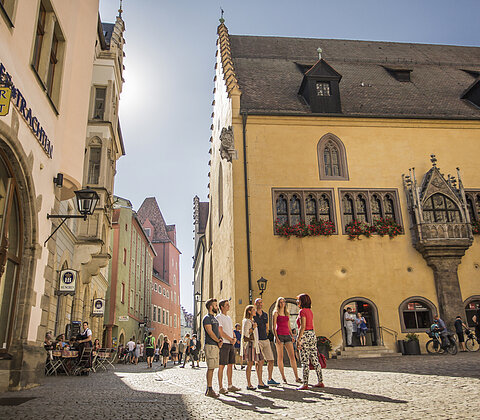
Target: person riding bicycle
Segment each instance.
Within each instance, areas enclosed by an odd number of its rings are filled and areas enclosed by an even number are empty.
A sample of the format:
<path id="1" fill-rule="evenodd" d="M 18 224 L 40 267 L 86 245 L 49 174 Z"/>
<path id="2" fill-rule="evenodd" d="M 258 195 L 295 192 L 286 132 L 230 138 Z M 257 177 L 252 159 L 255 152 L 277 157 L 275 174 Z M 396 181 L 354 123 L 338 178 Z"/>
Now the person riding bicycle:
<path id="1" fill-rule="evenodd" d="M 445 322 L 437 315 L 434 316 L 434 321 L 437 326 L 438 330 L 439 331 L 435 331 L 440 335 L 441 343 L 441 348 L 446 349 L 449 345 L 448 331 Z"/>

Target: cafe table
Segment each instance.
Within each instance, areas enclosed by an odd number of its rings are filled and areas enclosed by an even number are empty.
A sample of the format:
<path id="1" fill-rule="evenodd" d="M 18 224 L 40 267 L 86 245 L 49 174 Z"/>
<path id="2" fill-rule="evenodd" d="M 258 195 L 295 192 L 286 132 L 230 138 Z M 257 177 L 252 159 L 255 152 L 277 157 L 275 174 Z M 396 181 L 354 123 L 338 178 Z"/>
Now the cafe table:
<path id="1" fill-rule="evenodd" d="M 67 376 L 71 374 L 73 369 L 75 365 L 75 359 L 78 358 L 78 351 L 70 350 L 53 350 L 52 353 L 53 357 L 59 360 Z"/>

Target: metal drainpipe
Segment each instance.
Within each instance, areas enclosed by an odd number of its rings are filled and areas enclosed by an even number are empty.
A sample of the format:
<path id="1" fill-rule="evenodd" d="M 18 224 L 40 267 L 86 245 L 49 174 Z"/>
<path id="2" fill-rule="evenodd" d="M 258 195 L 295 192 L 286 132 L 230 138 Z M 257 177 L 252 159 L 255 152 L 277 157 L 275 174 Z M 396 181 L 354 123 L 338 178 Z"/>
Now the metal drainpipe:
<path id="1" fill-rule="evenodd" d="M 253 300 L 251 272 L 251 257 L 250 240 L 249 217 L 248 185 L 247 163 L 246 146 L 246 126 L 248 114 L 246 111 L 241 112 L 242 116 L 243 140 L 244 174 L 245 196 L 245 204 L 246 226 L 246 233 L 247 255 L 248 276 L 249 298 L 249 304 L 252 304 Z"/>

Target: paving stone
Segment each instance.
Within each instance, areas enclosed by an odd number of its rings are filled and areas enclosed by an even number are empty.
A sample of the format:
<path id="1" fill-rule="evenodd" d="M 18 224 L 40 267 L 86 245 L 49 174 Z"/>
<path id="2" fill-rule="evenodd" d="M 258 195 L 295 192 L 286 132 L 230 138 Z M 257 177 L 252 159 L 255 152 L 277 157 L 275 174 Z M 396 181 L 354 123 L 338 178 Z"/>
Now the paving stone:
<path id="1" fill-rule="evenodd" d="M 145 364 L 133 365 L 117 365 L 115 370 L 93 374 L 87 377 L 47 377 L 43 385 L 32 389 L 11 393 L 0 394 L 0 419 L 7 419 L 107 419 L 246 419 L 260 414 L 263 419 L 336 419 L 349 417 L 367 419 L 423 419 L 433 417 L 437 419 L 472 418 L 480 409 L 479 389 L 480 385 L 480 353 L 462 353 L 455 356 L 407 356 L 399 358 L 358 359 L 331 360 L 324 372 L 326 388 L 296 392 L 293 373 L 290 368 L 286 368 L 288 384 L 272 387 L 267 390 L 246 391 L 245 370 L 234 370 L 233 383 L 243 389 L 239 392 L 223 395 L 218 399 L 204 397 L 206 367 L 204 363 L 197 369 L 170 366 L 164 370 L 156 363 L 152 369 L 147 369 Z M 3 398 L 22 403 L 16 405 L 2 405 Z M 310 372 L 310 384 L 316 381 L 314 372 Z M 217 375 L 214 375 L 214 389 L 218 389 Z M 252 383 L 256 385 L 256 372 L 252 372 Z M 274 378 L 280 379 L 279 371 L 275 367 Z"/>

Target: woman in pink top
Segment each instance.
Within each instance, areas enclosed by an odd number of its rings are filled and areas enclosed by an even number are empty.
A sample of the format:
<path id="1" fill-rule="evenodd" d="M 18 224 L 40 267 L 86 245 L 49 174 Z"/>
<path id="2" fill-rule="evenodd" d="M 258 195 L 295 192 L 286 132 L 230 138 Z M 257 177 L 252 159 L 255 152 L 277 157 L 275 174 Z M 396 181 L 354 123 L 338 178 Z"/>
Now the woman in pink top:
<path id="1" fill-rule="evenodd" d="M 311 309 L 311 300 L 308 294 L 302 294 L 297 297 L 297 305 L 301 308 L 297 319 L 297 323 L 299 330 L 297 342 L 297 345 L 300 352 L 301 361 L 303 365 L 303 385 L 296 389 L 301 390 L 308 390 L 309 364 L 310 362 L 312 364 L 316 371 L 318 382 L 314 387 L 324 387 L 321 367 L 318 358 L 316 342 L 316 337 L 314 329 L 313 317 L 313 313 Z"/>
<path id="2" fill-rule="evenodd" d="M 289 313 L 287 308 L 285 299 L 283 297 L 279 297 L 276 302 L 275 309 L 273 313 L 273 323 L 275 335 L 275 341 L 277 352 L 277 362 L 284 383 L 287 383 L 284 371 L 283 354 L 283 347 L 285 346 L 297 382 L 302 382 L 298 376 L 296 359 L 294 354 L 293 341 L 294 340 L 291 329 L 289 319 Z"/>

